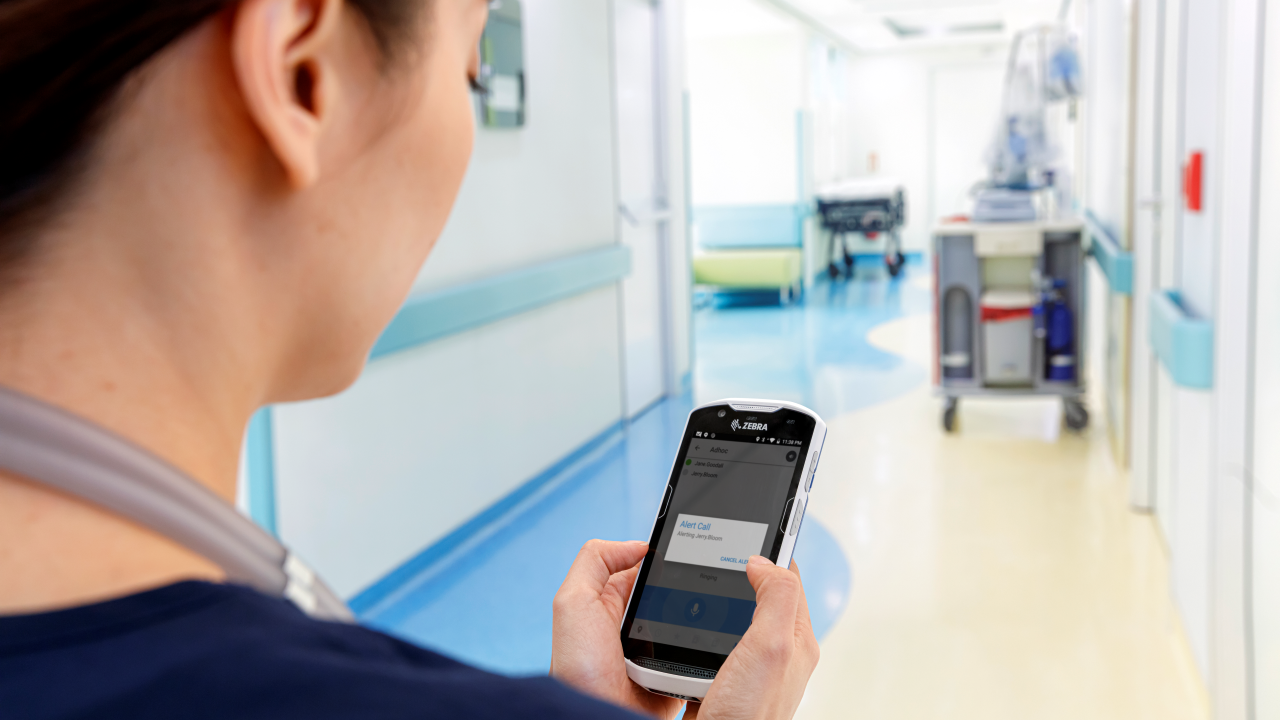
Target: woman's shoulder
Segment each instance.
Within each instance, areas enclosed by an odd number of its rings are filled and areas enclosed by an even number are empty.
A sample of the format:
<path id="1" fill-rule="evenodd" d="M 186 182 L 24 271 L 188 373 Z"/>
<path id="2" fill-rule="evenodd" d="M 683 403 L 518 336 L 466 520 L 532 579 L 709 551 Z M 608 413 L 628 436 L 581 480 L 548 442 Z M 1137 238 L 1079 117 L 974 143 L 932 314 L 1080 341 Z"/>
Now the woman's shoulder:
<path id="1" fill-rule="evenodd" d="M 572 691 L 549 677 L 513 678 L 486 672 L 368 627 L 312 620 L 288 603 L 242 587 L 188 581 L 104 603 L 34 615 L 0 618 L 0 673 L 0 704 L 24 717 L 169 717 L 186 707 L 201 716 L 319 720 L 350 717 L 413 718 L 459 713 L 478 718 L 584 718 L 635 717 L 623 710 Z"/>

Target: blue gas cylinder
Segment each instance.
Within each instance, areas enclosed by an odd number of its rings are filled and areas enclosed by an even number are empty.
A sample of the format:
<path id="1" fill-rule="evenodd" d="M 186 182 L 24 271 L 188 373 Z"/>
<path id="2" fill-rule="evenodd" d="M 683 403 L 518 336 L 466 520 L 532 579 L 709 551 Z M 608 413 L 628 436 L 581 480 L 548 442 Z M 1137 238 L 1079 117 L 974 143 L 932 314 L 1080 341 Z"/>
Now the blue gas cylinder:
<path id="1" fill-rule="evenodd" d="M 1053 381 L 1073 382 L 1076 377 L 1076 358 L 1074 352 L 1074 318 L 1071 309 L 1063 302 L 1059 300 L 1051 303 L 1047 313 L 1046 353 L 1048 357 L 1047 379 Z"/>

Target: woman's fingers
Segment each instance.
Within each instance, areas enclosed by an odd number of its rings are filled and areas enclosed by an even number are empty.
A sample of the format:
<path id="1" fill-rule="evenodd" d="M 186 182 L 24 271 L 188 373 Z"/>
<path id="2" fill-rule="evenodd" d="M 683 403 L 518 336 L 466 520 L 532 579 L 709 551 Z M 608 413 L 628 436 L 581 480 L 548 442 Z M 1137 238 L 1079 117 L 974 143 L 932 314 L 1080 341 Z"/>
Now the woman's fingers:
<path id="1" fill-rule="evenodd" d="M 762 654 L 761 659 L 772 664 L 788 662 L 794 643 L 798 609 L 802 601 L 803 590 L 797 573 L 777 566 L 762 556 L 751 556 L 746 567 L 748 579 L 755 590 L 757 606 L 748 633 L 753 636 L 749 645 Z"/>
<path id="2" fill-rule="evenodd" d="M 562 591 L 567 590 L 589 589 L 598 595 L 603 593 L 610 579 L 614 574 L 631 568 L 639 563 L 647 551 L 647 543 L 642 541 L 612 542 L 600 540 L 591 540 L 582 548 L 571 567 L 562 586 Z"/>
<path id="3" fill-rule="evenodd" d="M 803 642 L 806 650 L 812 654 L 813 658 L 812 662 L 816 665 L 819 651 L 817 640 L 813 630 L 806 596 L 803 591 L 802 583 L 796 622 L 796 638 Z M 793 559 L 789 569 L 800 580 L 800 573 L 797 565 Z"/>
<path id="4" fill-rule="evenodd" d="M 604 591 L 601 596 L 602 600 L 608 608 L 616 617 L 620 623 L 640 567 L 639 563 L 632 568 L 613 575 L 608 582 Z"/>

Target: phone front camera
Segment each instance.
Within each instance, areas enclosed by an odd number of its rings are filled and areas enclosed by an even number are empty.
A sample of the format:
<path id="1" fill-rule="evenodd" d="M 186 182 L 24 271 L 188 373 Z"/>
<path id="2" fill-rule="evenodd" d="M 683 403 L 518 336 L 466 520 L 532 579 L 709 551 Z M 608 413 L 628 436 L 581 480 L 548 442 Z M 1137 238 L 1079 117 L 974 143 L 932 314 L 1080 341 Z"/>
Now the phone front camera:
<path id="1" fill-rule="evenodd" d="M 725 410 L 721 410 L 718 414 L 719 417 L 723 417 L 726 415 L 726 411 Z"/>

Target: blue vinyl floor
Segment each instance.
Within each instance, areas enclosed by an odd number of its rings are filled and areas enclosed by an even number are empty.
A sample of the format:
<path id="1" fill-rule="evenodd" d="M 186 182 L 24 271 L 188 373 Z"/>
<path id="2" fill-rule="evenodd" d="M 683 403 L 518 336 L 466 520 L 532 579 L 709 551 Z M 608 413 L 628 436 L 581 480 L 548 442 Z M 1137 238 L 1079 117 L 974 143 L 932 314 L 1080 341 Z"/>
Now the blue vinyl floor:
<path id="1" fill-rule="evenodd" d="M 829 418 L 900 395 L 925 380 L 924 370 L 867 344 L 866 332 L 889 319 L 928 311 L 929 293 L 910 279 L 922 269 L 910 265 L 906 277 L 891 282 L 878 273 L 849 282 L 819 284 L 803 301 L 789 306 L 708 307 L 695 311 L 695 394 L 664 400 L 629 423 L 597 439 L 555 475 L 468 540 L 445 552 L 385 597 L 358 609 L 362 621 L 482 667 L 509 674 L 545 673 L 549 665 L 551 648 L 551 600 L 582 543 L 593 538 L 620 540 L 647 538 L 686 415 L 695 402 L 725 397 L 761 397 L 798 401 Z M 824 527 L 812 520 L 805 523 L 795 557 L 802 568 L 815 629 L 820 639 L 840 615 L 851 591 L 852 574 L 841 548 Z"/>

